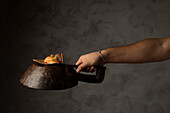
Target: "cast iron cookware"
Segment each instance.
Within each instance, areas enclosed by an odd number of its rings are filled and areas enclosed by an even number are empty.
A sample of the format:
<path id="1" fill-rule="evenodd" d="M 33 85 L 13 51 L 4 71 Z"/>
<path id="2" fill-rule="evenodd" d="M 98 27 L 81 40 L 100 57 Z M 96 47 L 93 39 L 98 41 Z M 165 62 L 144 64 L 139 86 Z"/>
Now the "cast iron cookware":
<path id="1" fill-rule="evenodd" d="M 35 89 L 40 89 L 53 90 L 57 90 L 71 88 L 77 85 L 78 85 L 78 81 L 81 81 L 91 83 L 100 83 L 102 82 L 104 78 L 105 72 L 106 67 L 102 66 L 95 66 L 97 70 L 95 75 L 93 75 L 78 73 L 76 72 L 75 68 L 79 67 L 75 65 L 61 64 L 49 64 L 43 63 L 42 64 L 43 60 L 33 60 L 34 62 L 25 72 L 21 77 L 20 82 L 22 84 L 27 87 Z"/>

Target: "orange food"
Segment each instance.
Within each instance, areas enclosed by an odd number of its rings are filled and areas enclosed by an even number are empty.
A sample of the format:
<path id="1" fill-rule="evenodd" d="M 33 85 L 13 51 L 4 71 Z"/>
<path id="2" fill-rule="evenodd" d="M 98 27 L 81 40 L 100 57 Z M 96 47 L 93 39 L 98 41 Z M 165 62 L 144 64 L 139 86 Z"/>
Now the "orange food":
<path id="1" fill-rule="evenodd" d="M 52 55 L 47 57 L 46 57 L 44 61 L 44 62 L 49 63 L 59 63 L 58 59 L 59 61 L 59 58 L 54 55 Z"/>

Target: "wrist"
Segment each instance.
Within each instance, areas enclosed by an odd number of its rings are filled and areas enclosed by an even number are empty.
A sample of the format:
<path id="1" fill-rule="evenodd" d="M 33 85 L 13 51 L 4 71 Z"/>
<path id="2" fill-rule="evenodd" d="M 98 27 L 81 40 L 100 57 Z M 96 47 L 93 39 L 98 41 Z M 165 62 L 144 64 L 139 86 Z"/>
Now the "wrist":
<path id="1" fill-rule="evenodd" d="M 104 63 L 108 63 L 108 51 L 106 50 L 101 50 L 101 54 L 104 60 Z"/>
<path id="2" fill-rule="evenodd" d="M 104 64 L 105 62 L 104 58 L 101 52 L 101 50 L 98 51 L 101 59 Z"/>

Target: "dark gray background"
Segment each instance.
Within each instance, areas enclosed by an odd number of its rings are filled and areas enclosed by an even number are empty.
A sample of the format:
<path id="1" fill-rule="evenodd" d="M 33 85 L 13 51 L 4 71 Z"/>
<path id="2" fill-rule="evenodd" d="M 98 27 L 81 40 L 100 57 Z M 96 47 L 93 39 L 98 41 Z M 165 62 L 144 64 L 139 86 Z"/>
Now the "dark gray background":
<path id="1" fill-rule="evenodd" d="M 56 91 L 50 91 L 34 90 L 28 89 L 19 84 L 19 78 L 32 63 L 32 58 L 43 58 L 51 53 L 58 53 L 63 52 L 65 56 L 65 62 L 71 64 L 75 64 L 80 55 L 110 47 L 126 45 L 148 38 L 153 38 L 166 37 L 170 36 L 170 0 L 7 0 L 0 3 L 1 21 L 1 56 L 0 93 L 1 100 L 0 113 L 170 113 L 170 61 L 166 61 L 157 63 L 141 64 L 106 64 L 107 69 L 104 81 L 100 84 L 91 84 L 79 82 L 79 85 L 71 89 Z"/>

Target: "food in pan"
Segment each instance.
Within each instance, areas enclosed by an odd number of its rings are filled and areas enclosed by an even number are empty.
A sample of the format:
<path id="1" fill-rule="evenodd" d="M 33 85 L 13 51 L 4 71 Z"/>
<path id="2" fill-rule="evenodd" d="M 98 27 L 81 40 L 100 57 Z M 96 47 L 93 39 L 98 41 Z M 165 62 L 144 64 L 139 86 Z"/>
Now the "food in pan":
<path id="1" fill-rule="evenodd" d="M 63 54 L 62 53 L 60 54 L 55 54 L 57 55 L 51 54 L 51 55 L 46 57 L 44 61 L 46 63 L 63 63 Z"/>
<path id="2" fill-rule="evenodd" d="M 52 54 L 51 55 L 46 57 L 44 61 L 46 63 L 59 63 L 59 58 L 56 56 Z"/>
<path id="3" fill-rule="evenodd" d="M 61 53 L 59 54 L 55 54 L 57 55 L 51 54 L 51 55 L 46 57 L 44 60 L 40 59 L 33 59 L 33 61 L 41 64 L 63 64 L 64 62 L 63 54 Z"/>

